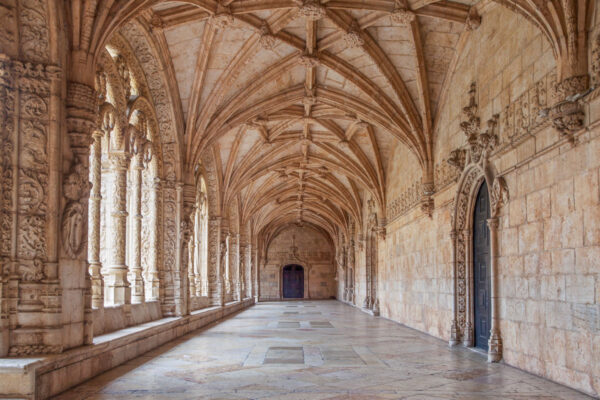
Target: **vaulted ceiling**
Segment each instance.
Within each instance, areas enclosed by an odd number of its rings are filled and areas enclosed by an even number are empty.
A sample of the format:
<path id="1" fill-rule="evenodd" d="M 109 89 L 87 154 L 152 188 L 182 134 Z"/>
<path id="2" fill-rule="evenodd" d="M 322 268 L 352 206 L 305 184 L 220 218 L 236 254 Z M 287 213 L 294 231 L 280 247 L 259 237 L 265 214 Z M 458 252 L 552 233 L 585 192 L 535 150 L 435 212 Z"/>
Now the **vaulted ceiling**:
<path id="1" fill-rule="evenodd" d="M 386 165 L 396 144 L 408 146 L 416 158 L 415 168 L 430 170 L 432 161 L 432 125 L 461 33 L 478 22 L 475 14 L 470 11 L 473 1 L 328 0 L 321 3 L 312 0 L 227 0 L 221 3 L 195 0 L 184 2 L 161 2 L 144 12 L 142 18 L 153 30 L 172 62 L 185 122 L 184 153 L 188 168 L 194 168 L 208 151 L 215 162 L 221 191 L 221 204 L 234 205 L 243 222 L 251 221 L 258 230 L 276 230 L 289 223 L 308 223 L 334 234 L 353 220 L 361 225 L 364 197 L 372 198 L 378 211 L 385 215 Z"/>

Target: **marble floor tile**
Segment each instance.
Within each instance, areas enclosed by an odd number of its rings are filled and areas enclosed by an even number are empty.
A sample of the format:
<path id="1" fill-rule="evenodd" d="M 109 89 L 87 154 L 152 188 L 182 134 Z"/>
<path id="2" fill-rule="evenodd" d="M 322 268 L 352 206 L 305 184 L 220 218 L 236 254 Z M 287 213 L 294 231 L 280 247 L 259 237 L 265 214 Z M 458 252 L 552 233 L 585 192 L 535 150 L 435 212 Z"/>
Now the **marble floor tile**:
<path id="1" fill-rule="evenodd" d="M 186 399 L 334 400 L 385 399 L 433 400 L 440 399 L 578 400 L 591 398 L 578 392 L 502 364 L 487 364 L 485 356 L 461 347 L 450 348 L 442 341 L 381 318 L 376 318 L 336 301 L 261 303 L 224 321 L 193 333 L 149 352 L 54 398 L 59 400 Z M 289 311 L 290 308 L 309 309 L 301 312 Z"/>

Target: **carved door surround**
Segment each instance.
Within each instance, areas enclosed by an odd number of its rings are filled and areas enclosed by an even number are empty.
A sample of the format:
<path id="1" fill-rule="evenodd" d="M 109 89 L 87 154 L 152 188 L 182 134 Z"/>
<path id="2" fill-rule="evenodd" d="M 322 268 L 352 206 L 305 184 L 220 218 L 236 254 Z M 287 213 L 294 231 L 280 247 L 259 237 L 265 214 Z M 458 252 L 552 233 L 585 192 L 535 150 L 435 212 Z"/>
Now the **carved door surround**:
<path id="1" fill-rule="evenodd" d="M 461 128 L 467 137 L 467 148 L 454 150 L 450 156 L 449 163 L 462 170 L 454 203 L 451 233 L 453 256 L 453 276 L 454 286 L 453 317 L 449 344 L 452 346 L 461 343 L 468 348 L 474 345 L 473 334 L 473 223 L 474 209 L 478 192 L 485 179 L 489 193 L 491 218 L 487 220 L 490 236 L 490 273 L 491 325 L 488 358 L 488 362 L 499 362 L 502 358 L 502 341 L 498 323 L 497 284 L 497 267 L 498 247 L 497 242 L 498 218 L 501 208 L 508 202 L 509 196 L 505 180 L 499 175 L 489 157 L 498 141 L 495 131 L 497 115 L 488 121 L 486 131 L 481 131 L 477 109 L 475 85 L 473 82 L 470 92 L 471 97 L 469 105 L 463 111 L 467 120 L 461 123 Z"/>
<path id="2" fill-rule="evenodd" d="M 303 299 L 310 299 L 309 281 L 310 281 L 309 277 L 312 269 L 312 265 L 307 260 L 303 259 L 299 256 L 297 252 L 297 247 L 296 250 L 291 252 L 286 258 L 281 261 L 279 268 L 279 297 L 282 301 L 284 299 L 283 294 L 283 270 L 285 266 L 292 265 L 301 265 L 304 269 L 304 292 Z"/>

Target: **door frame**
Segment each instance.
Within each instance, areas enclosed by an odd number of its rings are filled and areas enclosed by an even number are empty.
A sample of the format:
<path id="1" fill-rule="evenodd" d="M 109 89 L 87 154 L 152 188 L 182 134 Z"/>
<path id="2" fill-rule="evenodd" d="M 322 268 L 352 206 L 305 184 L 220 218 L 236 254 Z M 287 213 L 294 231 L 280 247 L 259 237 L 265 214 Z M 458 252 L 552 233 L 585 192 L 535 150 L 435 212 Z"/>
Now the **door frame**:
<path id="1" fill-rule="evenodd" d="M 451 235 L 453 274 L 453 297 L 452 310 L 453 318 L 451 323 L 449 344 L 453 346 L 461 343 L 466 347 L 473 347 L 474 342 L 473 331 L 474 316 L 473 311 L 473 222 L 475 202 L 483 180 L 485 180 L 488 187 L 491 217 L 487 220 L 490 233 L 490 297 L 491 319 L 490 340 L 488 348 L 488 362 L 499 362 L 502 358 L 502 341 L 499 326 L 499 317 L 497 301 L 497 268 L 498 248 L 497 239 L 499 214 L 504 205 L 508 203 L 508 192 L 505 180 L 497 174 L 494 167 L 485 160 L 471 160 L 464 168 L 459 178 L 457 192 L 453 206 Z"/>
<path id="2" fill-rule="evenodd" d="M 281 298 L 287 300 L 301 300 L 305 298 L 305 288 L 304 286 L 306 282 L 306 268 L 302 265 L 298 263 L 291 263 L 293 264 L 288 264 L 284 265 L 281 269 Z M 287 266 L 298 266 L 302 268 L 303 280 L 303 288 L 302 297 L 296 298 L 284 298 L 283 293 L 283 283 L 284 285 L 283 278 L 283 274 L 285 267 L 289 267 Z"/>
<path id="3" fill-rule="evenodd" d="M 279 269 L 279 300 L 286 301 L 293 301 L 297 300 L 310 299 L 309 282 L 310 281 L 309 277 L 312 267 L 309 263 L 297 259 L 295 260 L 290 259 L 280 264 Z M 299 265 L 303 268 L 304 272 L 304 292 L 302 298 L 283 298 L 283 271 L 284 267 L 289 265 Z"/>
<path id="4" fill-rule="evenodd" d="M 473 233 L 471 237 L 471 252 L 473 260 L 472 265 L 471 278 L 472 292 L 471 301 L 473 335 L 473 341 L 472 346 L 482 351 L 489 351 L 489 343 L 486 344 L 485 349 L 477 346 L 476 344 L 477 340 L 477 322 L 475 317 L 477 297 L 477 293 L 475 289 L 476 283 L 476 270 L 474 261 L 475 259 L 475 213 L 477 205 L 477 200 L 484 184 L 486 184 L 487 194 L 487 205 L 490 215 L 487 219 L 486 222 L 491 218 L 491 205 L 489 189 L 484 179 L 478 186 L 473 204 L 471 229 Z M 491 297 L 491 232 L 488 225 L 488 235 L 490 235 L 490 240 L 486 247 L 488 247 L 489 259 L 486 268 L 486 289 L 487 295 Z M 486 314 L 488 325 L 491 328 L 492 316 L 491 305 L 492 301 L 490 297 L 487 308 Z M 491 336 L 491 330 L 487 333 L 488 343 Z"/>

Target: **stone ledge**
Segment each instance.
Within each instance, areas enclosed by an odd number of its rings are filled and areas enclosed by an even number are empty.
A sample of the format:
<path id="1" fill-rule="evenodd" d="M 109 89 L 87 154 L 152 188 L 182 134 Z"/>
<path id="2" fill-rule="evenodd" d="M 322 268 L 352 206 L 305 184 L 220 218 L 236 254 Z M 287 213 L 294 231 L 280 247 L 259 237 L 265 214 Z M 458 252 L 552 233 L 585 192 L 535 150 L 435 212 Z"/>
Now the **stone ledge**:
<path id="1" fill-rule="evenodd" d="M 165 318 L 120 330 L 96 337 L 93 344 L 69 350 L 61 354 L 34 358 L 8 358 L 0 359 L 0 398 L 39 400 L 48 398 L 134 358 L 170 341 L 221 319 L 254 304 L 254 298 L 249 298 L 239 302 L 231 302 L 222 307 L 213 307 L 192 312 L 189 316 Z"/>

